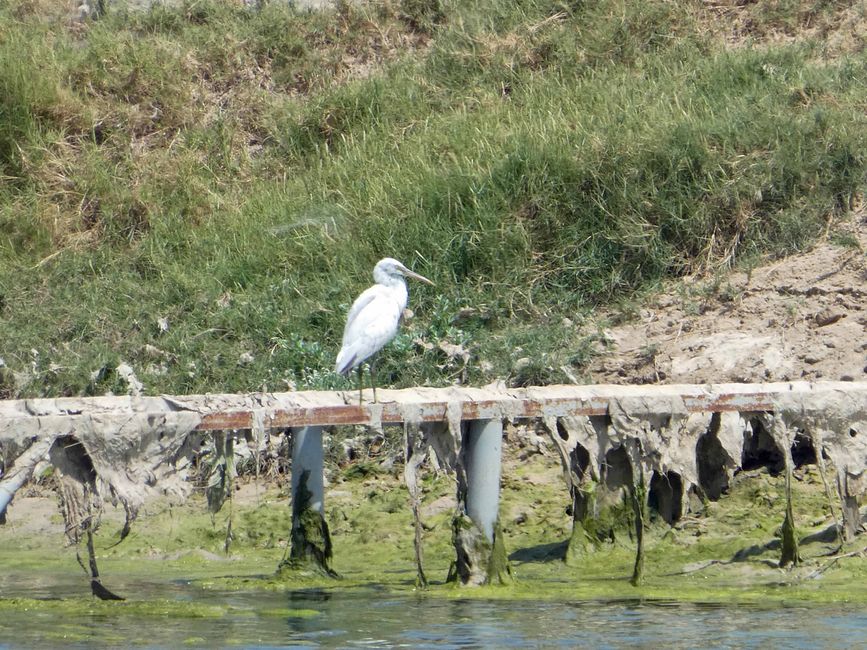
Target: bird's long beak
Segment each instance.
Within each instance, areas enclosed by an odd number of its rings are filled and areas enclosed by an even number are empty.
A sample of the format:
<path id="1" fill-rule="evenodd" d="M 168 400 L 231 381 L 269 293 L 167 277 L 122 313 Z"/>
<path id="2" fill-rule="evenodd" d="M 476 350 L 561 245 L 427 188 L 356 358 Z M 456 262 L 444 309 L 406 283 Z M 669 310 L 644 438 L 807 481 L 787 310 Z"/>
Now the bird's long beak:
<path id="1" fill-rule="evenodd" d="M 434 283 L 430 280 L 404 267 L 402 271 L 405 276 L 411 278 L 421 281 L 430 285 L 434 286 Z"/>

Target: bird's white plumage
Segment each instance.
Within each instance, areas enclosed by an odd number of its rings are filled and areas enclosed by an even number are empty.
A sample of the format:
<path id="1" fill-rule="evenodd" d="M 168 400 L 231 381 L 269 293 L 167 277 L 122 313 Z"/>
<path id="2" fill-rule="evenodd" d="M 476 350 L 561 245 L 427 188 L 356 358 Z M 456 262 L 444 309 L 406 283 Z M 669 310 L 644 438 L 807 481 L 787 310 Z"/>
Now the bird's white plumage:
<path id="1" fill-rule="evenodd" d="M 375 285 L 364 291 L 354 303 L 344 330 L 343 343 L 337 358 L 336 371 L 343 374 L 362 363 L 396 336 L 403 308 L 391 289 L 380 285 Z"/>
<path id="2" fill-rule="evenodd" d="M 341 349 L 338 353 L 335 368 L 338 373 L 345 374 L 357 367 L 379 350 L 396 336 L 408 298 L 408 293 L 404 277 L 412 277 L 430 283 L 427 279 L 411 271 L 398 261 L 391 258 L 386 258 L 377 263 L 373 272 L 375 284 L 364 291 L 354 302 L 348 313 Z"/>

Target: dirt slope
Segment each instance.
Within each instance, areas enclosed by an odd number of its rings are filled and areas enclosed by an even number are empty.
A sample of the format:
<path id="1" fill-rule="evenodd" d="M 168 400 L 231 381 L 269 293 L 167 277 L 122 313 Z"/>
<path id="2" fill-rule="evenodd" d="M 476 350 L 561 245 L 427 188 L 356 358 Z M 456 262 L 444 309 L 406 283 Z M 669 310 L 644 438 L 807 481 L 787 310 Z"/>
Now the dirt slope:
<path id="1" fill-rule="evenodd" d="M 867 214 L 863 210 L 852 222 L 848 233 L 820 243 L 813 250 L 760 266 L 750 271 L 692 281 L 663 293 L 641 310 L 639 319 L 604 330 L 604 352 L 592 361 L 588 370 L 592 383 L 702 383 L 822 380 L 867 381 Z"/>

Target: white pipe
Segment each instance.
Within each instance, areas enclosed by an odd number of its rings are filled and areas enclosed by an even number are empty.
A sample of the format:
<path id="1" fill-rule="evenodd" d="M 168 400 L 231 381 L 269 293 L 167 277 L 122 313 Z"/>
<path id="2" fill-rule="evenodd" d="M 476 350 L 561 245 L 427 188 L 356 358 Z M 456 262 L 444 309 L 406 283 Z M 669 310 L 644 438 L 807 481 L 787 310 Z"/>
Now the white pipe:
<path id="1" fill-rule="evenodd" d="M 8 506 L 15 494 L 30 478 L 37 464 L 47 456 L 54 441 L 49 439 L 34 442 L 31 447 L 17 458 L 13 467 L 0 483 L 0 521 L 2 519 Z"/>
<path id="2" fill-rule="evenodd" d="M 494 541 L 494 529 L 498 518 L 503 426 L 501 420 L 475 420 L 470 422 L 467 436 L 465 455 L 467 486 L 466 506 L 469 517 L 482 531 L 490 543 Z"/>
<path id="3" fill-rule="evenodd" d="M 291 482 L 291 491 L 294 504 L 302 476 L 306 476 L 305 486 L 311 497 L 307 507 L 316 509 L 324 516 L 324 486 L 323 469 L 324 465 L 322 439 L 323 426 L 307 426 L 292 429 L 293 448 L 292 453 Z M 293 512 L 296 510 L 293 504 Z"/>

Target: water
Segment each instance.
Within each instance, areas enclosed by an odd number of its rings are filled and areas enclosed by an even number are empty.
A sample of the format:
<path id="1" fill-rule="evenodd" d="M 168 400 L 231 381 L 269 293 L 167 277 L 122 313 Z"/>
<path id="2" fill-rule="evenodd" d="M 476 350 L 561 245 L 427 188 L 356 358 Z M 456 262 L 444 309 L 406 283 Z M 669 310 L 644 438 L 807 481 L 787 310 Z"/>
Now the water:
<path id="1" fill-rule="evenodd" d="M 410 595 L 395 595 L 373 589 L 345 591 L 227 592 L 201 590 L 192 585 L 175 584 L 167 595 L 162 584 L 165 608 L 191 601 L 219 607 L 220 616 L 200 618 L 136 613 L 123 603 L 67 616 L 50 611 L 3 613 L 0 622 L 0 648 L 40 647 L 89 648 L 120 647 L 369 648 L 669 648 L 845 648 L 867 646 L 867 611 L 863 608 L 796 606 L 767 608 L 666 603 L 452 600 Z"/>

